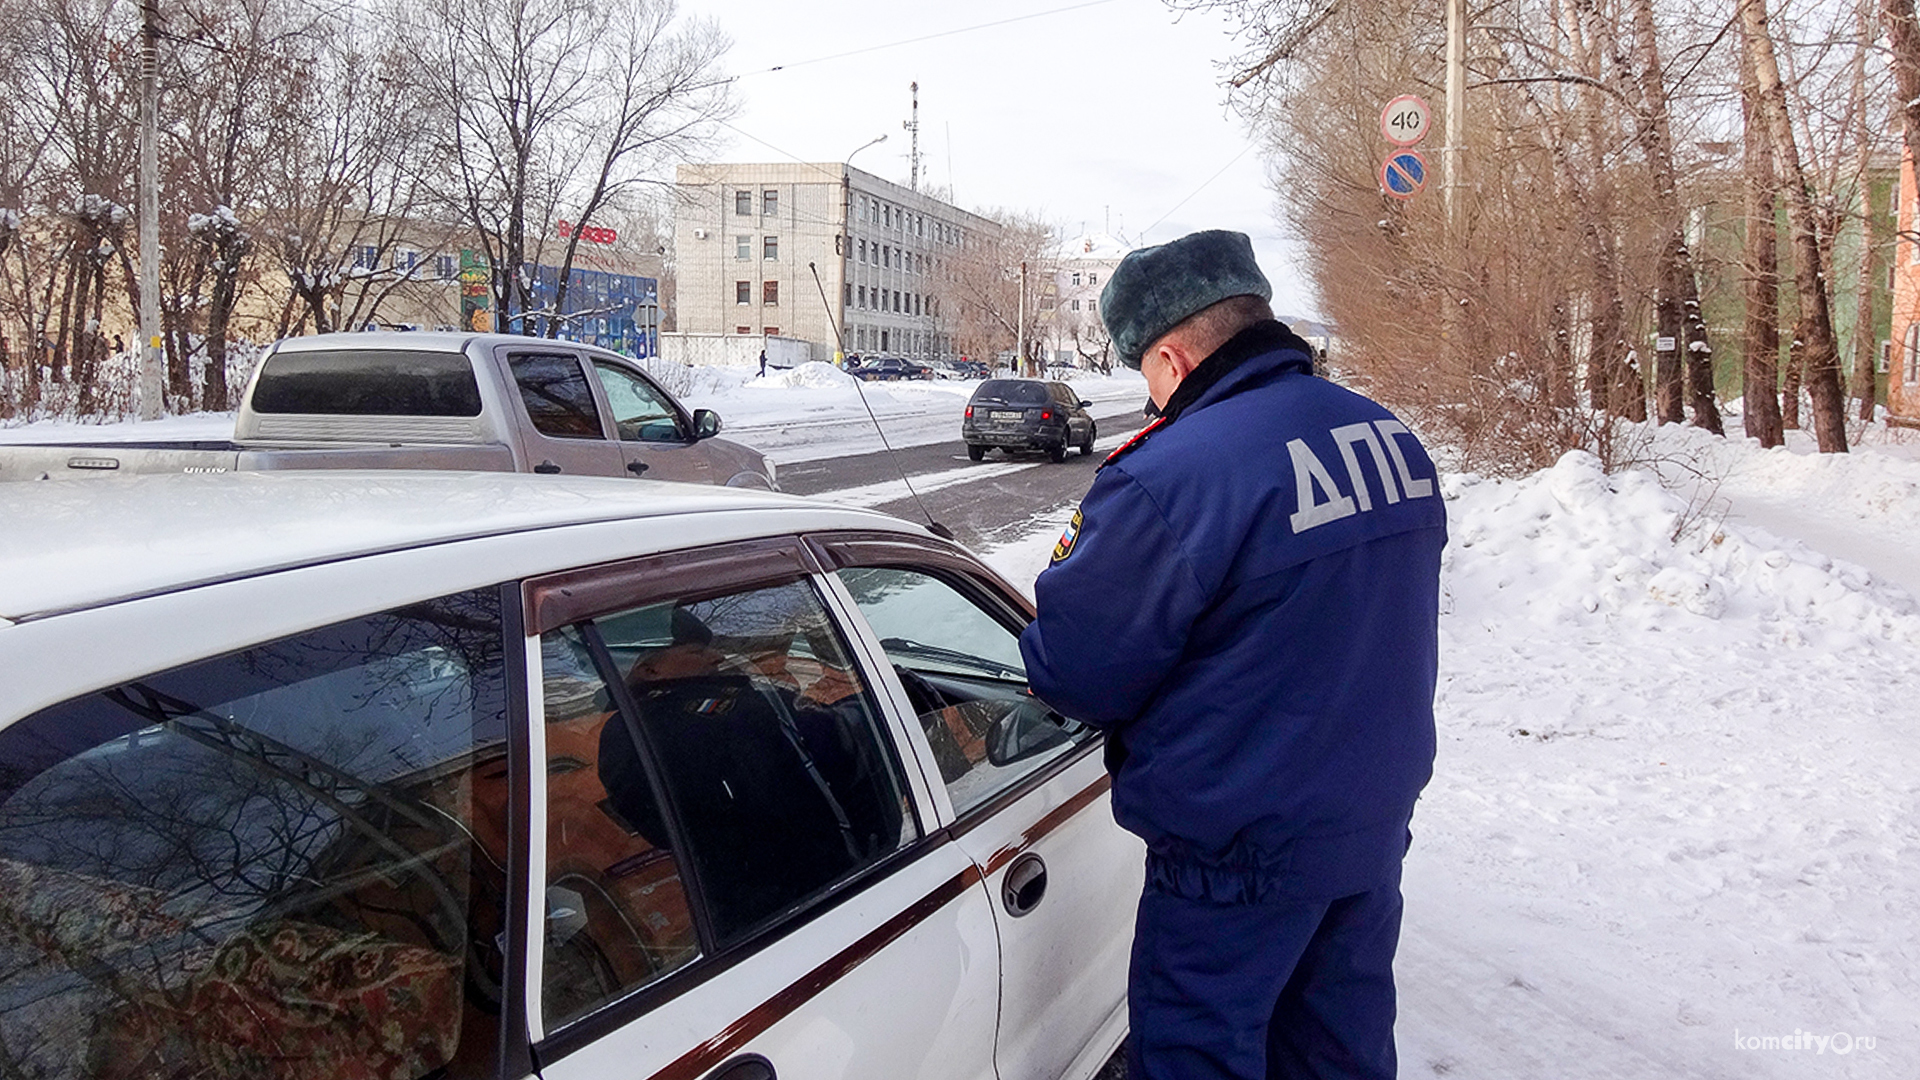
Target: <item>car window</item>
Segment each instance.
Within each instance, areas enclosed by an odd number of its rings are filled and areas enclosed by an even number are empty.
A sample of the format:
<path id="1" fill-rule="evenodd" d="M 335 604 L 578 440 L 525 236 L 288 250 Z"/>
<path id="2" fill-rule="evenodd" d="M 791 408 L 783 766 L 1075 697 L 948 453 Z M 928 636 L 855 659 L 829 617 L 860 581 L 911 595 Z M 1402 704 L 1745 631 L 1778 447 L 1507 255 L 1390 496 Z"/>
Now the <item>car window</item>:
<path id="1" fill-rule="evenodd" d="M 601 379 L 614 419 L 619 438 L 624 441 L 677 442 L 686 440 L 677 411 L 658 389 L 637 374 L 612 363 L 596 361 L 594 365 Z"/>
<path id="2" fill-rule="evenodd" d="M 377 349 L 277 352 L 266 360 L 251 392 L 250 407 L 262 414 L 301 414 L 478 417 L 482 404 L 471 360 L 464 353 Z"/>
<path id="3" fill-rule="evenodd" d="M 1092 729 L 1054 713 L 1030 693 L 1016 633 L 947 581 L 920 571 L 892 568 L 848 568 L 837 572 L 874 631 L 914 705 L 957 814 L 984 803 L 1093 736 Z"/>
<path id="4" fill-rule="evenodd" d="M 716 597 L 669 599 L 548 632 L 542 641 L 549 717 L 549 775 L 564 773 L 549 789 L 548 956 L 554 955 L 553 926 L 570 921 L 588 972 L 588 989 L 549 982 L 542 994 L 548 1016 L 564 1016 L 658 977 L 709 949 L 725 949 L 804 906 L 917 837 L 897 759 L 889 750 L 876 707 L 811 584 L 800 580 Z M 689 906 L 689 896 L 700 896 L 704 927 Z M 563 747 L 552 731 L 555 722 L 568 726 Z"/>
<path id="5" fill-rule="evenodd" d="M 1048 400 L 1048 393 L 1044 384 L 1029 380 L 988 380 L 975 393 L 976 399 L 987 399 L 1022 405 L 1045 405 Z"/>
<path id="6" fill-rule="evenodd" d="M 604 438 L 598 411 L 584 371 L 576 357 L 562 354 L 521 354 L 510 357 L 509 363 L 529 417 L 538 433 L 555 438 Z"/>
<path id="7" fill-rule="evenodd" d="M 0 732 L 0 1020 L 7 1074 L 43 1077 L 491 1076 L 498 1036 L 507 855 L 504 671 L 497 593 L 485 590 L 347 622 L 112 687 L 39 712 Z"/>

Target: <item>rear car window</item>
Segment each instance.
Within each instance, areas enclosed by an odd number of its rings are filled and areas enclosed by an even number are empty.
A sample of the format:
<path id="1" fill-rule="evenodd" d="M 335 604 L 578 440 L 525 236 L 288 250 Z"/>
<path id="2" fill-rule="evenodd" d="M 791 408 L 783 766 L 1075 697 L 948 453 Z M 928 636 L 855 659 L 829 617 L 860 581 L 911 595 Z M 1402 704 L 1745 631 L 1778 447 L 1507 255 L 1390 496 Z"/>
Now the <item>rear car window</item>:
<path id="1" fill-rule="evenodd" d="M 724 950 L 819 897 L 919 836 L 878 708 L 819 598 L 808 582 L 798 581 L 706 598 L 669 599 L 547 632 L 541 642 L 548 781 L 547 908 L 541 1002 L 549 1024 L 563 1023 L 717 950 Z M 696 896 L 704 902 L 704 924 L 691 905 Z"/>
<path id="2" fill-rule="evenodd" d="M 343 623 L 109 688 L 39 712 L 0 732 L 0 1001 L 0 1038 L 9 1074 L 53 1078 L 338 1076 L 407 1078 L 491 1076 L 500 1015 L 507 828 L 504 664 L 497 592 L 477 591 Z"/>
<path id="3" fill-rule="evenodd" d="M 536 355 L 512 355 L 509 363 L 530 420 L 541 434 L 556 438 L 603 438 L 598 410 L 584 372 L 578 360 L 570 355 Z"/>
<path id="4" fill-rule="evenodd" d="M 251 407 L 260 414 L 294 414 L 475 417 L 481 413 L 480 391 L 468 356 L 457 352 L 358 349 L 275 353 L 266 360 L 252 395 Z"/>
<path id="5" fill-rule="evenodd" d="M 988 380 L 975 392 L 975 400 L 993 400 L 1022 405 L 1046 405 L 1050 397 L 1045 385 L 1039 382 L 1027 380 Z"/>

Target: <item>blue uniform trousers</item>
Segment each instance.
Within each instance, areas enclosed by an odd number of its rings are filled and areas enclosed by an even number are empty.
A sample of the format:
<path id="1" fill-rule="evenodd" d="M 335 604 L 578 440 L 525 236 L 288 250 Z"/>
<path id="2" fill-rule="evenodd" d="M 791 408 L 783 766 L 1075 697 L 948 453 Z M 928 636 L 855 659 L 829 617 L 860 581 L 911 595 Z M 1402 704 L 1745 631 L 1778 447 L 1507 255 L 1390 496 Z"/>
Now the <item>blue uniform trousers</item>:
<path id="1" fill-rule="evenodd" d="M 1392 963 L 1398 941 L 1402 904 L 1398 875 L 1372 890 L 1337 899 L 1230 904 L 1183 898 L 1149 886 L 1140 903 L 1132 956 L 1128 1080 L 1259 1080 L 1275 1078 L 1354 1078 L 1392 1080 L 1397 1068 L 1392 1032 L 1396 1005 Z"/>

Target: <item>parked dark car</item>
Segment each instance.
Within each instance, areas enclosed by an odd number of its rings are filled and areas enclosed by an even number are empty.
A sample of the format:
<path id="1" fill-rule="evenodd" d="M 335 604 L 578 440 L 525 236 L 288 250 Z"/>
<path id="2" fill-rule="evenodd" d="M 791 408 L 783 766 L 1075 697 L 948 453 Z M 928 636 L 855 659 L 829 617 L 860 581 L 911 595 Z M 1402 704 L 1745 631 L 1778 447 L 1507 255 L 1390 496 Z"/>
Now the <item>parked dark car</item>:
<path id="1" fill-rule="evenodd" d="M 928 380 L 934 377 L 933 369 L 914 361 L 896 357 L 865 358 L 858 367 L 849 369 L 849 373 L 867 381 Z"/>
<path id="2" fill-rule="evenodd" d="M 988 448 L 999 447 L 1006 451 L 1046 451 L 1056 463 L 1065 459 L 1068 447 L 1078 447 L 1083 456 L 1091 453 L 1097 434 L 1095 420 L 1085 411 L 1089 405 L 1066 383 L 1026 379 L 988 379 L 975 391 L 964 414 L 962 433 L 971 460 L 982 461 Z"/>

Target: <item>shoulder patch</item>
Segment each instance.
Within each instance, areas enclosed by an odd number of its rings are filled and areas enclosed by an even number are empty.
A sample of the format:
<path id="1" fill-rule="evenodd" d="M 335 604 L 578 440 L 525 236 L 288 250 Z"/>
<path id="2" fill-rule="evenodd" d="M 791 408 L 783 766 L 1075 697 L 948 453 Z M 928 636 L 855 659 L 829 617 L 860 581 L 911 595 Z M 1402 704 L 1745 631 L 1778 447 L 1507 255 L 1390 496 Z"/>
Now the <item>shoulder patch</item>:
<path id="1" fill-rule="evenodd" d="M 1082 513 L 1077 508 L 1052 552 L 1050 565 L 1063 561 L 1072 553 L 1082 526 Z"/>

